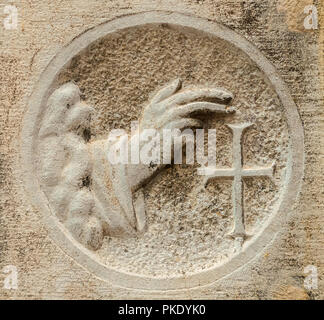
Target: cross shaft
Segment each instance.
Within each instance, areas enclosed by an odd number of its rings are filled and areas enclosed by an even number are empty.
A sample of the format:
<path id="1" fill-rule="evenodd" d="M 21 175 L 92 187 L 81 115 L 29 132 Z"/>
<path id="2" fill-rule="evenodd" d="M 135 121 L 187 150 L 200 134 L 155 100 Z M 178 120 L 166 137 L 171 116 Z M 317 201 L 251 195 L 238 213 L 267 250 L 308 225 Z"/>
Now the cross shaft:
<path id="1" fill-rule="evenodd" d="M 210 179 L 225 178 L 233 178 L 232 194 L 234 221 L 234 229 L 231 235 L 234 238 L 243 241 L 247 237 L 244 224 L 243 203 L 243 177 L 260 177 L 265 176 L 271 178 L 273 177 L 274 163 L 270 167 L 265 167 L 243 168 L 242 161 L 242 138 L 244 130 L 253 124 L 247 123 L 243 123 L 241 124 L 233 124 L 227 126 L 233 131 L 233 167 L 226 169 L 219 169 L 215 167 L 207 167 L 198 169 L 198 174 L 206 176 L 206 184 Z"/>

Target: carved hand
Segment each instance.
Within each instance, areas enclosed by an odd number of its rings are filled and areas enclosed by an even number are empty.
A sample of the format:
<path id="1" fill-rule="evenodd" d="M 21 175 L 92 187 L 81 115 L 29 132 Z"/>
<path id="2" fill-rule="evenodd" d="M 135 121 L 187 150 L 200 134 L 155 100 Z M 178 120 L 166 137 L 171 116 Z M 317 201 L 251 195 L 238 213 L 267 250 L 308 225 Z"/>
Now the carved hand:
<path id="1" fill-rule="evenodd" d="M 159 131 L 161 138 L 163 129 L 178 129 L 182 130 L 188 128 L 203 128 L 203 122 L 195 117 L 205 113 L 230 113 L 234 111 L 232 107 L 227 107 L 233 97 L 232 93 L 220 88 L 188 88 L 181 91 L 182 83 L 180 79 L 176 79 L 160 90 L 156 94 L 147 106 L 145 107 L 139 122 L 139 128 L 140 134 L 145 129 L 154 129 Z M 153 175 L 156 170 L 160 169 L 162 165 L 153 167 L 145 165 L 134 165 L 130 164 L 128 168 L 129 183 L 132 190 L 136 190 L 141 186 Z M 130 142 L 133 142 L 131 137 Z"/>
<path id="2" fill-rule="evenodd" d="M 149 104 L 145 108 L 142 116 L 140 120 L 140 129 L 153 128 L 158 130 L 161 129 L 183 129 L 189 127 L 202 127 L 203 123 L 199 120 L 194 118 L 194 116 L 200 114 L 208 112 L 224 113 L 232 111 L 232 108 L 225 108 L 233 98 L 232 94 L 225 90 L 220 88 L 189 88 L 181 91 L 182 83 L 180 79 L 176 79 L 165 87 L 158 91 Z"/>
<path id="3" fill-rule="evenodd" d="M 40 146 L 38 150 L 40 162 L 40 179 L 50 203 L 53 212 L 80 243 L 91 249 L 96 250 L 100 248 L 105 235 L 114 236 L 122 236 L 134 234 L 138 231 L 143 231 L 145 226 L 145 210 L 143 194 L 139 191 L 135 198 L 134 193 L 145 181 L 151 177 L 155 170 L 146 165 L 112 165 L 108 163 L 105 140 L 89 142 L 90 115 L 94 110 L 80 101 L 79 87 L 71 83 L 67 83 L 55 91 L 48 100 L 43 124 L 39 132 Z M 225 106 L 233 99 L 231 94 L 222 89 L 212 88 L 198 88 L 181 90 L 181 80 L 175 80 L 158 92 L 144 110 L 139 123 L 140 132 L 146 129 L 155 129 L 159 131 L 166 129 L 182 129 L 190 127 L 203 127 L 202 121 L 194 118 L 195 115 L 207 112 L 217 112 L 224 113 L 233 111 Z"/>

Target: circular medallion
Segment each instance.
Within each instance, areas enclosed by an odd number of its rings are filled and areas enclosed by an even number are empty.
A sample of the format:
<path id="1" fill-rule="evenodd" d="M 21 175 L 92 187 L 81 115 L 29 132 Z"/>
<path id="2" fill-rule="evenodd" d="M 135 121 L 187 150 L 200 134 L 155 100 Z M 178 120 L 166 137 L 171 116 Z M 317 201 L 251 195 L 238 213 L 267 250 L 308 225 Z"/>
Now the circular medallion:
<path id="1" fill-rule="evenodd" d="M 33 202 L 42 213 L 51 236 L 64 251 L 90 272 L 114 285 L 142 290 L 181 290 L 206 285 L 221 279 L 251 261 L 272 242 L 295 202 L 303 174 L 303 132 L 296 106 L 274 67 L 251 43 L 233 31 L 217 23 L 191 16 L 169 12 L 146 12 L 114 19 L 87 31 L 75 39 L 55 56 L 41 76 L 31 98 L 22 133 L 22 166 L 27 190 L 32 196 Z M 216 130 L 216 157 L 214 166 L 202 166 L 196 163 L 166 165 L 155 171 L 156 164 L 140 165 L 127 164 L 115 166 L 107 164 L 107 137 L 112 130 L 122 129 L 132 141 L 132 123 L 138 121 L 141 128 L 199 127 Z M 203 114 L 199 119 L 191 118 L 196 111 Z"/>

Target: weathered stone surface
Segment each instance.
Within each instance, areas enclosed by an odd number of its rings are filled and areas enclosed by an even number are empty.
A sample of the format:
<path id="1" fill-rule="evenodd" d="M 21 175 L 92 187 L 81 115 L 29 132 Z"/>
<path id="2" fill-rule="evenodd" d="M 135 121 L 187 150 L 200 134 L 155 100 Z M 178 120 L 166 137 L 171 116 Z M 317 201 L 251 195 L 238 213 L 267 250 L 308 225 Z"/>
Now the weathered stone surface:
<path id="1" fill-rule="evenodd" d="M 304 29 L 304 7 L 312 1 L 159 1 L 136 1 L 97 1 L 91 5 L 85 1 L 61 1 L 60 5 L 47 1 L 17 4 L 19 19 L 18 30 L 3 30 L 0 35 L 1 49 L 1 162 L 0 269 L 9 265 L 16 266 L 18 273 L 18 289 L 0 288 L 1 298 L 117 299 L 128 298 L 286 299 L 323 299 L 324 252 L 321 147 L 321 109 L 323 105 L 323 31 Z M 139 121 L 139 129 L 150 128 L 188 127 L 216 129 L 216 164 L 204 169 L 196 165 L 108 165 L 105 155 L 111 145 L 105 143 L 112 129 L 124 129 L 131 135 L 131 121 Z M 318 288 L 306 288 L 304 269 L 310 265 L 317 267 Z M 321 18 L 323 9 L 319 1 L 314 1 Z"/>

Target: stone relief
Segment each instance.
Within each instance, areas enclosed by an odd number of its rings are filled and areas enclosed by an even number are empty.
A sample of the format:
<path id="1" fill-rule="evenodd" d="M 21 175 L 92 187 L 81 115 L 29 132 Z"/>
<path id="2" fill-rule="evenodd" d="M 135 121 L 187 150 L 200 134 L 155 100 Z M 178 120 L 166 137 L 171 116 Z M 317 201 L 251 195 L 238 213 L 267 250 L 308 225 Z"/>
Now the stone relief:
<path id="1" fill-rule="evenodd" d="M 97 140 L 92 143 L 88 142 L 89 138 L 91 114 L 94 110 L 80 100 L 79 88 L 74 83 L 67 83 L 53 92 L 48 101 L 43 123 L 40 129 L 39 136 L 40 179 L 53 210 L 60 220 L 69 229 L 76 239 L 89 248 L 95 250 L 101 247 L 104 236 L 131 236 L 137 231 L 142 231 L 145 226 L 145 207 L 143 193 L 134 201 L 133 193 L 142 187 L 162 165 L 157 165 L 153 168 L 146 164 L 114 165 L 110 164 L 107 158 L 107 139 Z M 232 100 L 232 94 L 222 89 L 216 88 L 198 88 L 179 91 L 182 85 L 181 80 L 177 79 L 159 91 L 145 108 L 139 123 L 140 133 L 144 128 L 162 130 L 166 128 L 170 130 L 204 126 L 201 121 L 191 116 L 209 112 L 226 114 L 235 111 L 225 106 Z M 217 102 L 203 102 L 204 99 L 219 101 Z"/>
<path id="2" fill-rule="evenodd" d="M 255 167 L 243 169 L 242 164 L 243 164 L 242 153 L 242 135 L 244 130 L 251 127 L 252 123 L 241 123 L 243 124 L 228 125 L 233 133 L 233 168 L 229 169 L 219 169 L 210 167 L 201 169 L 199 169 L 200 174 L 204 174 L 206 178 L 205 184 L 211 179 L 228 177 L 233 178 L 232 197 L 234 213 L 234 226 L 233 230 L 229 235 L 234 238 L 236 242 L 236 249 L 240 250 L 244 239 L 248 236 L 245 231 L 244 223 L 243 204 L 243 184 L 242 177 L 259 177 L 263 176 L 273 178 L 274 164 L 268 167 L 259 168 Z"/>
<path id="3" fill-rule="evenodd" d="M 123 17 L 103 24 L 83 34 L 57 54 L 42 76 L 30 101 L 30 110 L 26 117 L 23 138 L 22 156 L 25 166 L 24 179 L 33 201 L 42 212 L 51 237 L 71 256 L 92 273 L 116 285 L 131 288 L 151 290 L 176 290 L 209 284 L 233 272 L 252 259 L 271 243 L 294 202 L 303 171 L 302 144 L 303 135 L 296 107 L 275 69 L 253 45 L 237 34 L 216 23 L 175 13 L 152 12 Z M 115 146 L 106 138 L 113 129 L 124 129 L 128 135 L 127 146 L 132 140 L 131 127 L 132 121 L 138 121 L 138 132 L 152 128 L 160 132 L 164 129 L 204 128 L 216 130 L 216 158 L 213 166 L 177 164 L 110 164 L 106 154 Z"/>

